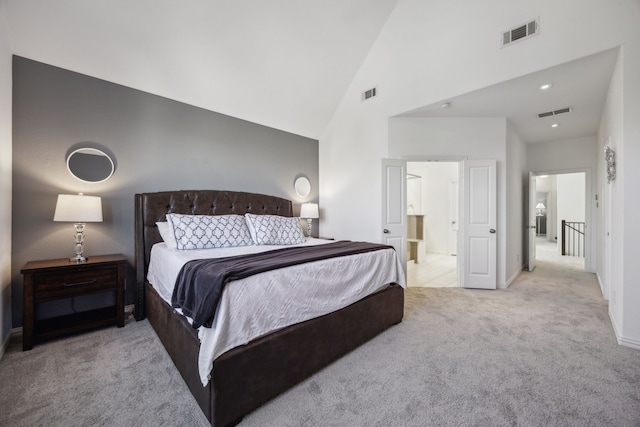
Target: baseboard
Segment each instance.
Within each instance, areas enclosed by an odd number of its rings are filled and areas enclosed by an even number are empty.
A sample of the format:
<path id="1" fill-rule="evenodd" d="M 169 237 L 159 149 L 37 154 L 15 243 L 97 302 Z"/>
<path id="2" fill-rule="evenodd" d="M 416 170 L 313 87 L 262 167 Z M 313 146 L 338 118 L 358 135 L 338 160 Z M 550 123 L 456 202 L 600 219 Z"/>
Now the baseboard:
<path id="1" fill-rule="evenodd" d="M 22 334 L 22 327 L 18 327 L 11 330 L 11 331 L 2 343 L 0 347 L 0 360 L 2 360 L 2 358 L 7 348 L 12 337 L 16 334 Z"/>
<path id="2" fill-rule="evenodd" d="M 1 346 L 0 347 L 0 361 L 1 361 L 6 349 L 8 346 L 11 336 L 11 334 L 10 333 L 4 341 L 3 341 Z"/>
<path id="3" fill-rule="evenodd" d="M 603 282 L 598 272 L 594 273 L 597 279 L 603 298 L 608 301 L 608 297 L 605 293 L 605 287 Z"/>
<path id="4" fill-rule="evenodd" d="M 615 321 L 614 316 L 609 309 L 609 315 L 613 330 L 619 345 L 637 350 L 640 350 L 640 340 L 628 338 L 621 335 L 618 326 Z"/>
<path id="5" fill-rule="evenodd" d="M 619 337 L 618 341 L 619 341 L 620 345 L 631 348 L 636 350 L 640 350 L 640 341 L 623 337 Z"/>
<path id="6" fill-rule="evenodd" d="M 507 283 L 498 284 L 498 289 L 507 289 L 520 274 L 522 271 L 522 269 L 518 270 L 505 282 Z"/>
<path id="7" fill-rule="evenodd" d="M 615 317 L 611 311 L 611 307 L 609 304 L 608 313 L 613 330 L 616 338 L 619 344 L 621 344 L 621 336 L 619 332 L 619 329 L 615 321 Z"/>

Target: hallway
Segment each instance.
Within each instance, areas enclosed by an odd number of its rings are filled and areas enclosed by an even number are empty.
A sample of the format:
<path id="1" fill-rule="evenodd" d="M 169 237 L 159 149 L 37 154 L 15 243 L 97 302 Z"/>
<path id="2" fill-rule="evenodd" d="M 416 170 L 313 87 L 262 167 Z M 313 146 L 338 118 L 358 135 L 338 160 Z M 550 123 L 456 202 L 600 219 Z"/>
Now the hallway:
<path id="1" fill-rule="evenodd" d="M 407 262 L 407 283 L 409 287 L 438 287 L 442 288 L 459 286 L 456 273 L 456 265 L 457 257 L 449 255 L 431 253 L 427 253 L 419 264 L 412 261 Z M 566 256 L 562 256 L 557 249 L 555 242 L 548 241 L 545 237 L 541 236 L 536 238 L 536 262 L 537 266 L 549 270 L 584 271 L 584 258 Z"/>
<path id="2" fill-rule="evenodd" d="M 560 253 L 555 242 L 549 241 L 543 236 L 538 236 L 536 239 L 536 262 L 537 266 L 543 265 L 546 268 L 557 269 L 564 269 L 574 271 L 584 271 L 584 266 L 585 258 L 581 257 L 563 256 Z"/>

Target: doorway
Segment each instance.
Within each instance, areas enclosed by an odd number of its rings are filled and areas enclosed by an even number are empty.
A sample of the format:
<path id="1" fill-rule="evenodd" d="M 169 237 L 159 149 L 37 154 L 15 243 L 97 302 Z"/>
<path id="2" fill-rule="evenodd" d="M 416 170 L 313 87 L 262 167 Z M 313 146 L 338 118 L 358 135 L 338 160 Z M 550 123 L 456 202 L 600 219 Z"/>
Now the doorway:
<path id="1" fill-rule="evenodd" d="M 407 285 L 411 287 L 459 287 L 458 245 L 459 203 L 458 184 L 460 173 L 460 163 L 456 161 L 409 161 L 407 167 Z"/>
<path id="2" fill-rule="evenodd" d="M 582 270 L 586 270 L 589 247 L 586 226 L 588 220 L 586 200 L 587 194 L 587 173 L 582 172 L 568 173 L 541 175 L 536 176 L 535 198 L 536 232 L 535 255 L 537 260 L 559 263 L 574 267 L 579 266 Z M 565 247 L 563 256 L 563 220 L 565 221 L 564 232 Z"/>

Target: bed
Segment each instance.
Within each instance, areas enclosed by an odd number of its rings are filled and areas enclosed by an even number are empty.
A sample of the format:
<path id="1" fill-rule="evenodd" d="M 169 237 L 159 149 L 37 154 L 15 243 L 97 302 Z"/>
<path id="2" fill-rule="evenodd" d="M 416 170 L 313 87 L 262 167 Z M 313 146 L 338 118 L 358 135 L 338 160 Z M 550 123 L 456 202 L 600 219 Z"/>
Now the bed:
<path id="1" fill-rule="evenodd" d="M 166 214 L 210 215 L 247 214 L 293 216 L 292 201 L 277 197 L 243 192 L 209 190 L 187 191 L 181 190 L 139 194 L 135 195 L 136 320 L 148 319 L 205 415 L 213 426 L 236 425 L 245 415 L 403 319 L 404 289 L 399 283 L 385 283 L 381 289 L 345 307 L 319 317 L 285 327 L 227 351 L 215 358 L 208 383 L 204 387 L 198 368 L 200 345 L 198 334 L 187 318 L 171 307 L 147 279 L 147 275 L 153 245 L 162 241 L 156 222 L 165 220 Z"/>

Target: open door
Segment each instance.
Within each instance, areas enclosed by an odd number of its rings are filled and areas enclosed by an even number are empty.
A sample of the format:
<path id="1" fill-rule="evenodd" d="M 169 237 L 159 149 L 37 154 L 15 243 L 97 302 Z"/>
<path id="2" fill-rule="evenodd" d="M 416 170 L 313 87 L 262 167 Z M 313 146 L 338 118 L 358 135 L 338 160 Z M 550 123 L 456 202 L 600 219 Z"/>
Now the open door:
<path id="1" fill-rule="evenodd" d="M 536 221 L 536 214 L 535 210 L 537 189 L 536 191 L 536 176 L 531 172 L 529 172 L 529 186 L 528 209 L 528 224 L 527 228 L 528 254 L 528 271 L 533 271 L 536 266 L 536 236 L 537 232 Z"/>
<path id="2" fill-rule="evenodd" d="M 497 199 L 496 160 L 465 160 L 463 164 L 464 186 L 464 218 L 463 222 L 464 248 L 464 265 L 462 286 L 466 288 L 497 289 L 497 270 L 496 266 L 497 258 Z"/>
<path id="3" fill-rule="evenodd" d="M 393 246 L 397 253 L 404 268 L 406 268 L 407 255 L 406 252 L 407 244 L 406 187 L 406 161 L 395 159 L 383 159 L 382 164 L 383 185 L 382 210 L 383 214 L 382 223 L 382 243 Z"/>

